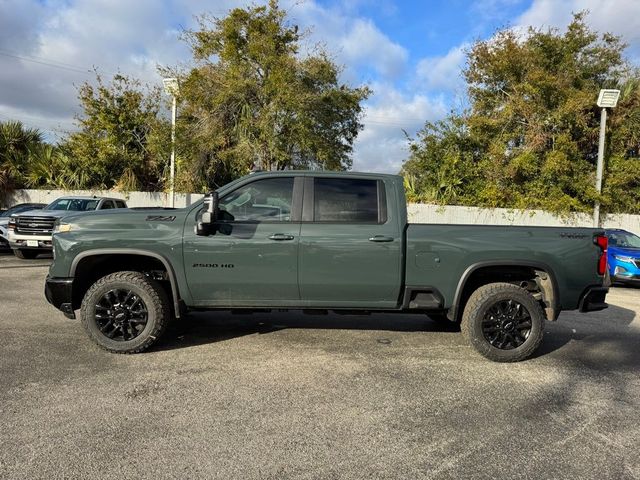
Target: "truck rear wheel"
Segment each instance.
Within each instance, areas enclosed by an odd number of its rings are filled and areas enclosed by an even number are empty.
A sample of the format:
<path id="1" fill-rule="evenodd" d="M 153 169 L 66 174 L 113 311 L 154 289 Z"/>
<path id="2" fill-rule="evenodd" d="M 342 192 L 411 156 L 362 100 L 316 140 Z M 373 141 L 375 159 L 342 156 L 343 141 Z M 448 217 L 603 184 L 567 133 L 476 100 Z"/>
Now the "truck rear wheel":
<path id="1" fill-rule="evenodd" d="M 159 339 L 166 329 L 171 317 L 171 310 L 166 292 L 159 283 L 140 272 L 122 271 L 107 275 L 96 281 L 89 289 L 83 299 L 81 307 L 81 321 L 92 340 L 104 349 L 114 353 L 138 353 L 147 349 Z"/>
<path id="2" fill-rule="evenodd" d="M 545 317 L 541 305 L 529 292 L 518 286 L 507 283 L 492 283 L 478 288 L 470 297 L 464 309 L 461 325 L 461 331 L 470 344 L 481 354 L 491 360 L 499 362 L 514 362 L 523 360 L 531 356 L 539 346 L 543 338 Z"/>
<path id="3" fill-rule="evenodd" d="M 13 250 L 15 256 L 21 259 L 35 259 L 40 252 L 38 250 L 22 249 L 17 249 Z"/>

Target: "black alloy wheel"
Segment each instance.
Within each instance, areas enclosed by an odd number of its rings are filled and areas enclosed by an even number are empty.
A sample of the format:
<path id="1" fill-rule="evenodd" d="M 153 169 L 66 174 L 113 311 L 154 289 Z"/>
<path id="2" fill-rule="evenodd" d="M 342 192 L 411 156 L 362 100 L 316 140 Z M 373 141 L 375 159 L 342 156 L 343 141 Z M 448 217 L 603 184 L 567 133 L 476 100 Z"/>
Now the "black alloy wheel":
<path id="1" fill-rule="evenodd" d="M 470 296 L 464 308 L 461 324 L 461 332 L 470 344 L 482 355 L 491 360 L 499 362 L 515 362 L 530 358 L 541 344 L 544 334 L 545 314 L 540 300 L 519 285 L 503 282 L 497 282 L 480 286 Z"/>
<path id="2" fill-rule="evenodd" d="M 146 326 L 148 318 L 148 311 L 146 305 L 142 299 L 132 291 L 127 289 L 112 289 L 103 294 L 95 305 L 95 317 L 97 326 L 101 333 L 111 340 L 120 341 L 129 341 L 139 336 Z"/>
<path id="3" fill-rule="evenodd" d="M 80 311 L 80 319 L 91 339 L 101 347 L 111 352 L 127 354 L 142 352 L 154 344 L 161 338 L 173 316 L 169 298 L 170 292 L 159 282 L 141 272 L 131 271 L 119 271 L 104 276 L 93 283 L 84 295 Z"/>
<path id="4" fill-rule="evenodd" d="M 483 319 L 482 325 L 482 329 L 484 337 L 493 347 L 504 350 L 508 350 L 517 348 L 524 344 L 531 332 L 532 324 L 531 316 L 527 309 L 520 303 L 512 299 L 497 302 L 488 309 Z"/>

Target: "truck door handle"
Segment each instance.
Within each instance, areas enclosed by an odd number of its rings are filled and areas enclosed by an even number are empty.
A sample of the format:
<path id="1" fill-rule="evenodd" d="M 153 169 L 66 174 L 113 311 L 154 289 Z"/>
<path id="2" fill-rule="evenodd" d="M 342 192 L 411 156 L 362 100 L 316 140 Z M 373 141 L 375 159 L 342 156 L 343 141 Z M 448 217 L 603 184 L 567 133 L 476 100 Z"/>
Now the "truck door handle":
<path id="1" fill-rule="evenodd" d="M 392 237 L 380 235 L 376 235 L 376 236 L 371 237 L 370 236 L 369 241 L 376 242 L 391 242 L 395 239 Z"/>
<path id="2" fill-rule="evenodd" d="M 273 234 L 267 238 L 276 241 L 284 241 L 293 240 L 295 236 L 291 235 L 279 233 L 275 233 L 277 234 Z"/>

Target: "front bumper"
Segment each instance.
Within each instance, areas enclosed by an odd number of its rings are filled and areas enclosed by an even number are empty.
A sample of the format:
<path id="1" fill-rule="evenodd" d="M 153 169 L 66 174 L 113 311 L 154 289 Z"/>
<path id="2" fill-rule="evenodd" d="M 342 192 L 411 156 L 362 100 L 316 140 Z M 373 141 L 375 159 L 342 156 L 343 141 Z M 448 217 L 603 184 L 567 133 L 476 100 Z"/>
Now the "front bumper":
<path id="1" fill-rule="evenodd" d="M 624 262 L 617 260 L 610 266 L 611 276 L 613 281 L 623 283 L 636 283 L 640 282 L 640 269 L 635 262 Z"/>
<path id="2" fill-rule="evenodd" d="M 76 319 L 73 307 L 73 293 L 72 295 L 73 278 L 59 278 L 47 276 L 45 283 L 45 296 L 48 302 L 63 312 L 66 317 L 72 319 Z"/>
<path id="3" fill-rule="evenodd" d="M 616 282 L 620 283 L 639 284 L 640 284 L 640 275 L 630 275 L 632 276 L 626 275 L 625 276 L 619 275 L 614 275 L 612 279 Z"/>
<path id="4" fill-rule="evenodd" d="M 606 302 L 606 295 L 609 291 L 609 287 L 599 286 L 594 286 L 587 289 L 581 298 L 579 305 L 579 312 L 586 312 L 599 311 L 607 308 L 609 306 Z"/>
<path id="5" fill-rule="evenodd" d="M 52 235 L 24 235 L 16 234 L 10 231 L 8 237 L 11 249 L 27 249 L 52 250 Z"/>

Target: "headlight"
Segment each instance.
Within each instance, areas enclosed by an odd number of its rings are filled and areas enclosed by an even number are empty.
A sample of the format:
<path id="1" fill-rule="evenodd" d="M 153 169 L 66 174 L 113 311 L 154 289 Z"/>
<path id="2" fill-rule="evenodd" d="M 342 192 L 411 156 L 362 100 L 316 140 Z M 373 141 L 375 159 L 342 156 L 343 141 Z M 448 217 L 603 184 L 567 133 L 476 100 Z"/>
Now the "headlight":
<path id="1" fill-rule="evenodd" d="M 625 256 L 614 255 L 614 258 L 622 262 L 631 263 L 633 263 L 634 259 L 633 257 Z"/>
<path id="2" fill-rule="evenodd" d="M 15 230 L 16 223 L 16 219 L 14 217 L 10 217 L 7 228 L 9 230 Z"/>
<path id="3" fill-rule="evenodd" d="M 59 233 L 63 233 L 70 232 L 71 230 L 71 225 L 66 223 L 55 223 L 54 226 L 53 232 L 54 234 Z"/>

